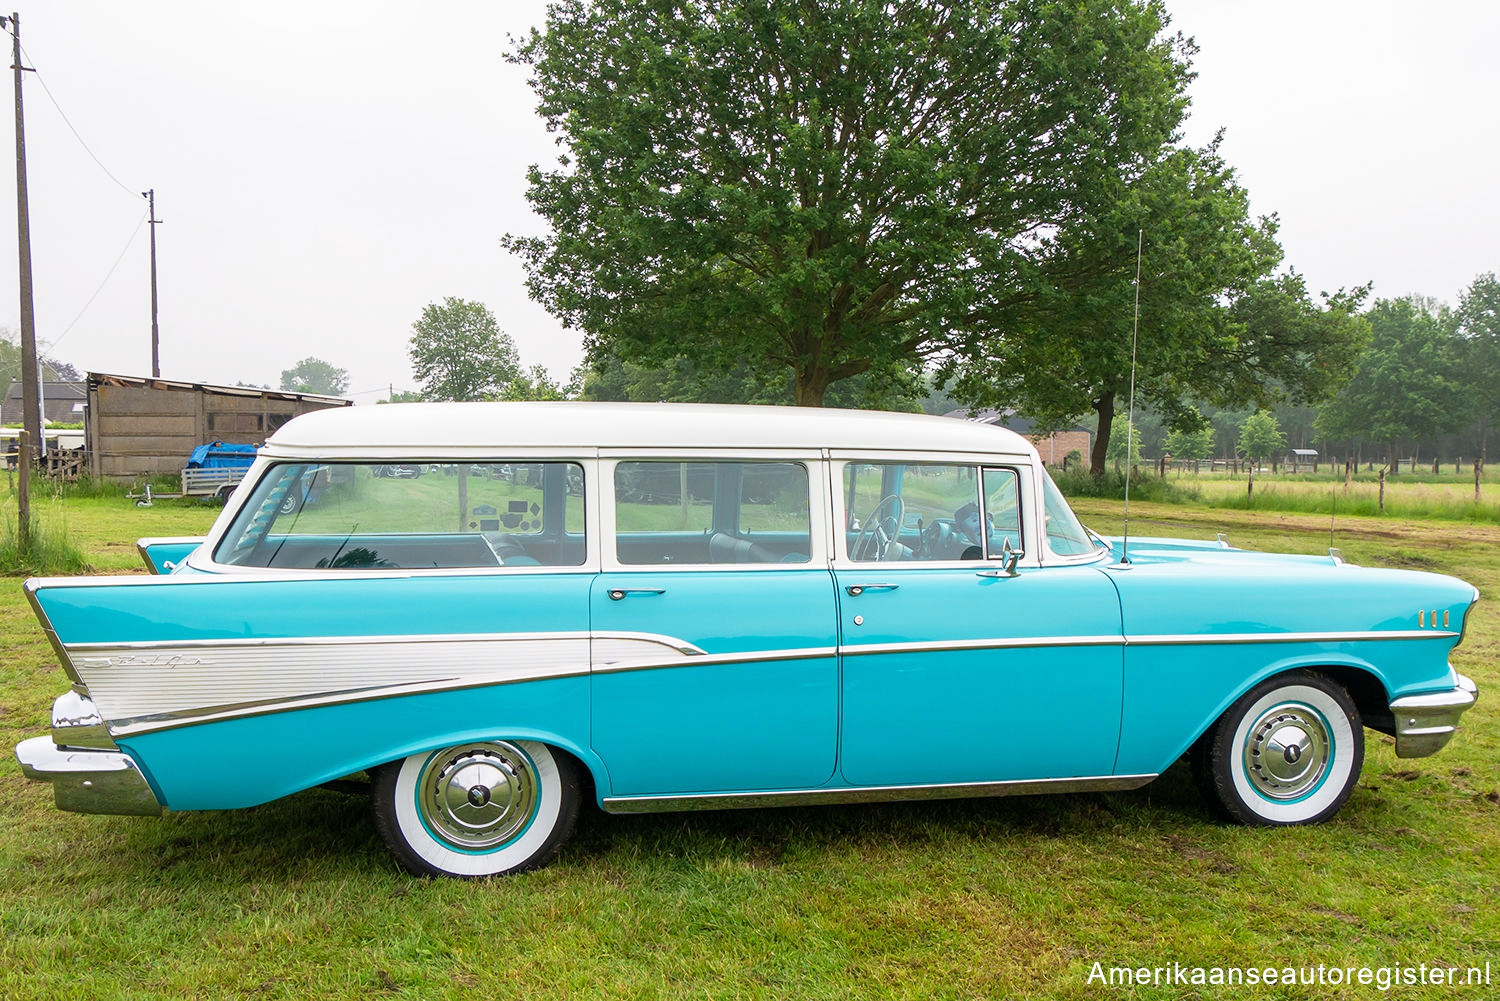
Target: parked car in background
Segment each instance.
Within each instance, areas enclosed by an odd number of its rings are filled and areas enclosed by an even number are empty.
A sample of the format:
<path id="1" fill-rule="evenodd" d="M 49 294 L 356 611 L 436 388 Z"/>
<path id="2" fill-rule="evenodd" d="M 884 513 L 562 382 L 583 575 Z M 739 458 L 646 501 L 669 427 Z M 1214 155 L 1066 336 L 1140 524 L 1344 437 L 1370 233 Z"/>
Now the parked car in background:
<path id="1" fill-rule="evenodd" d="M 1322 822 L 1338 811 L 1359 779 L 1366 727 L 1394 736 L 1398 756 L 1428 756 L 1446 744 L 1477 692 L 1448 665 L 1478 591 L 1450 576 L 1352 566 L 1336 556 L 1280 556 L 1234 550 L 1222 543 L 1135 538 L 1128 550 L 1083 528 L 1027 441 L 1000 428 L 919 416 L 828 410 L 640 404 L 402 404 L 321 411 L 293 419 L 273 435 L 205 538 L 142 542 L 156 576 L 33 579 L 25 589 L 74 686 L 54 704 L 52 732 L 16 747 L 26 775 L 50 782 L 63 810 L 129 814 L 250 807 L 350 776 L 368 775 L 377 826 L 398 862 L 414 873 L 485 877 L 545 864 L 569 835 L 587 788 L 601 809 L 618 813 L 1139 788 L 1187 753 L 1212 804 L 1233 821 L 1266 825 Z M 389 476 L 391 468 L 430 469 L 431 475 Z"/>

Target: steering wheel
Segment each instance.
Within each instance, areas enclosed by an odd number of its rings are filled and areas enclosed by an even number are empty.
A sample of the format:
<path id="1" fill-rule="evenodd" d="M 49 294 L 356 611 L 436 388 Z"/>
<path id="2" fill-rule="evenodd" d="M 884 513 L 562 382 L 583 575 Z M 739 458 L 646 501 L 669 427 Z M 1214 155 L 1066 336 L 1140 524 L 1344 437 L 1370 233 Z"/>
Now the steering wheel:
<path id="1" fill-rule="evenodd" d="M 953 558 L 951 552 L 954 547 L 955 536 L 952 526 L 945 521 L 935 520 L 922 533 L 922 554 L 926 560 L 941 560 Z"/>
<path id="2" fill-rule="evenodd" d="M 850 549 L 851 558 L 855 561 L 878 561 L 884 559 L 897 537 L 904 515 L 904 503 L 899 495 L 891 494 L 882 499 L 869 514 Z"/>

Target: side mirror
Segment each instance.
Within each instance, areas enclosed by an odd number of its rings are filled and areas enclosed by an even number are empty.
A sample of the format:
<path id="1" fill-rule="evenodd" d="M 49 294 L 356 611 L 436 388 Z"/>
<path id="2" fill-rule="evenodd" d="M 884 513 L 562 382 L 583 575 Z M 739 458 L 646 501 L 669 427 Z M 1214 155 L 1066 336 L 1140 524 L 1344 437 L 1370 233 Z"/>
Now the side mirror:
<path id="1" fill-rule="evenodd" d="M 1017 564 L 1023 553 L 1014 549 L 1011 545 L 1008 535 L 1003 541 L 1002 550 L 1002 566 L 1006 575 L 1011 577 L 1018 576 Z"/>

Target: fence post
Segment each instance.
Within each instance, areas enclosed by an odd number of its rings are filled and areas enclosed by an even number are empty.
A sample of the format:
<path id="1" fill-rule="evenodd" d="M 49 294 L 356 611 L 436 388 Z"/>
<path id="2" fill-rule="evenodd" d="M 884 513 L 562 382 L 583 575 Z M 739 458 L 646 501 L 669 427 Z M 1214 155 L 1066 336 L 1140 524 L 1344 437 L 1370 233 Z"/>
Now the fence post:
<path id="1" fill-rule="evenodd" d="M 30 529 L 29 490 L 32 459 L 32 447 L 27 430 L 21 430 L 18 435 L 18 522 L 17 541 L 21 556 L 28 555 L 31 549 Z"/>
<path id="2" fill-rule="evenodd" d="M 1384 503 L 1386 480 L 1386 471 L 1383 467 L 1379 474 L 1379 494 L 1378 507 L 1379 511 L 1383 513 L 1384 509 Z"/>
<path id="3" fill-rule="evenodd" d="M 1480 488 L 1481 484 L 1482 464 L 1478 461 L 1474 461 L 1474 493 L 1476 504 L 1480 499 Z"/>

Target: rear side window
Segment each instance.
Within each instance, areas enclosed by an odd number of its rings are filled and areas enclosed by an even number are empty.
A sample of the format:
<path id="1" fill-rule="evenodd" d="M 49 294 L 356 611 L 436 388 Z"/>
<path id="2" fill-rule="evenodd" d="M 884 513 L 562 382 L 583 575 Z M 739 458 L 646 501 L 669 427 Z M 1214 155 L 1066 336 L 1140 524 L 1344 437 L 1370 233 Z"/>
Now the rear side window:
<path id="1" fill-rule="evenodd" d="M 614 472 L 616 555 L 621 564 L 634 565 L 729 563 L 808 563 L 810 556 L 809 472 L 804 464 L 791 462 L 665 461 L 627 461 L 618 463 Z"/>
<path id="2" fill-rule="evenodd" d="M 585 561 L 582 466 L 570 462 L 492 462 L 450 463 L 284 463 L 269 467 L 215 552 L 216 561 L 229 565 L 310 570 L 474 568 L 512 566 L 577 566 Z"/>

